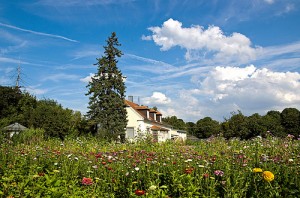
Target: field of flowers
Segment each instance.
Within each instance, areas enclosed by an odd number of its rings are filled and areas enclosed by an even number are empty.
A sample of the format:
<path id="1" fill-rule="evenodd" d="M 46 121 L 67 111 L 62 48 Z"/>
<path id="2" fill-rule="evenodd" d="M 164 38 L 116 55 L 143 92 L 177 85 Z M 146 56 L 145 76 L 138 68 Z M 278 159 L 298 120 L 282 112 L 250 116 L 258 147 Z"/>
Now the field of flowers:
<path id="1" fill-rule="evenodd" d="M 258 138 L 248 141 L 243 141 L 236 139 L 228 140 L 218 137 L 193 143 L 177 143 L 173 142 L 159 143 L 153 143 L 146 140 L 135 143 L 117 144 L 100 142 L 93 138 L 87 138 L 67 139 L 63 142 L 56 139 L 26 143 L 14 144 L 7 142 L 0 145 L 0 197 L 110 197 L 184 197 L 266 197 L 299 197 L 300 191 L 300 141 L 289 138 L 279 139 L 271 137 L 266 139 Z"/>

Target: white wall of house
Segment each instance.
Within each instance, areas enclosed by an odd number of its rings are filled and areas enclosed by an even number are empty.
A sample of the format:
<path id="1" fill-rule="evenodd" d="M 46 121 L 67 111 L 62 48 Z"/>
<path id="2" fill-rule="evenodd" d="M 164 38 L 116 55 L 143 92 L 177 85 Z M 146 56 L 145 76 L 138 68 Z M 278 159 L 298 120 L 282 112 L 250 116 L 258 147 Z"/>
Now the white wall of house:
<path id="1" fill-rule="evenodd" d="M 131 139 L 138 136 L 139 134 L 146 135 L 146 134 L 148 130 L 146 129 L 152 126 L 148 123 L 145 123 L 144 120 L 144 118 L 132 108 L 131 107 L 127 107 L 126 109 L 127 113 L 127 117 L 128 121 L 127 126 L 126 138 Z M 133 135 L 131 135 L 132 127 L 134 132 Z"/>
<path id="2" fill-rule="evenodd" d="M 182 138 L 182 140 L 186 140 L 187 139 L 187 135 L 186 132 L 177 132 L 178 137 Z"/>

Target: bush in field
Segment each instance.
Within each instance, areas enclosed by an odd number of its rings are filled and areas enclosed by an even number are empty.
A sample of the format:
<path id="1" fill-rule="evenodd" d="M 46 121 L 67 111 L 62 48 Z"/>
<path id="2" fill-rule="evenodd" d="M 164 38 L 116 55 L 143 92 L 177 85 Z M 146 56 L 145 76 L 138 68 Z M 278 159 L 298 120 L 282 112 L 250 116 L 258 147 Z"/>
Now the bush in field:
<path id="1" fill-rule="evenodd" d="M 12 137 L 12 141 L 15 143 L 13 144 L 37 144 L 42 141 L 44 140 L 44 133 L 45 133 L 43 129 L 29 129 L 24 131 L 19 133 L 20 134 L 16 134 Z"/>

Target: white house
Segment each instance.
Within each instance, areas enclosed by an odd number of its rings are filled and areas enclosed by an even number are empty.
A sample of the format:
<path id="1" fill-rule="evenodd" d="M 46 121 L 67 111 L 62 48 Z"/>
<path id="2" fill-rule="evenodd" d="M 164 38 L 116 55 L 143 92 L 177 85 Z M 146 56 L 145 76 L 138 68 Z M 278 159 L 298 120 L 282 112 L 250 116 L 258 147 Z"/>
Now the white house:
<path id="1" fill-rule="evenodd" d="M 151 109 L 146 106 L 141 106 L 129 100 L 125 100 L 127 113 L 127 117 L 128 121 L 126 131 L 126 138 L 130 140 L 136 137 L 148 135 L 152 135 L 156 141 L 161 142 L 165 141 L 169 139 L 178 139 L 186 140 L 186 132 L 182 130 L 175 130 L 172 126 L 168 125 L 162 123 L 162 114 L 158 111 Z"/>

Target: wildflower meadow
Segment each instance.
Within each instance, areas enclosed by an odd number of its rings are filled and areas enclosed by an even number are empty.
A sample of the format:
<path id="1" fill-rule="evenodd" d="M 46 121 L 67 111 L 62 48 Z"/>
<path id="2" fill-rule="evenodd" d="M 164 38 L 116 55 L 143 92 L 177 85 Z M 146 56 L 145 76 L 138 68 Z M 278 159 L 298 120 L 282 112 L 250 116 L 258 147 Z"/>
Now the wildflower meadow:
<path id="1" fill-rule="evenodd" d="M 134 143 L 127 143 L 121 144 L 104 142 L 92 137 L 83 137 L 79 138 L 66 138 L 63 142 L 59 139 L 33 140 L 16 143 L 7 140 L 0 145 L 0 197 L 91 197 L 163 197 L 167 198 L 182 197 L 237 197 L 297 197 L 300 193 L 300 141 L 289 137 L 282 139 L 271 137 L 264 139 L 259 137 L 246 141 L 235 139 L 225 140 L 222 136 L 194 142 L 172 142 L 156 143 L 148 139 L 138 141 Z"/>

